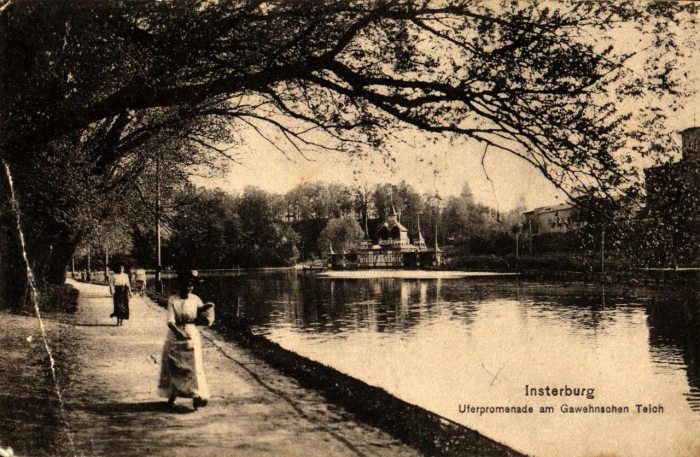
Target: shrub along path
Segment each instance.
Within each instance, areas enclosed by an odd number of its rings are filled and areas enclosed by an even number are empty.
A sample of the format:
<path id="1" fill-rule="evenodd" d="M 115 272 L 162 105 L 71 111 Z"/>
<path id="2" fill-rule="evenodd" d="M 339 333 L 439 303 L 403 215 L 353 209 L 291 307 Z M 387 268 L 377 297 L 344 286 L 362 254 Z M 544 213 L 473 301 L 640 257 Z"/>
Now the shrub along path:
<path id="1" fill-rule="evenodd" d="M 201 456 L 330 456 L 411 456 L 419 454 L 378 429 L 356 422 L 349 413 L 326 402 L 315 392 L 302 388 L 293 380 L 280 374 L 233 344 L 225 341 L 206 328 L 203 332 L 203 358 L 212 396 L 209 406 L 193 412 L 190 400 L 180 399 L 173 409 L 155 395 L 162 347 L 167 330 L 165 311 L 147 299 L 136 296 L 131 301 L 131 318 L 118 328 L 109 316 L 112 306 L 107 286 L 71 282 L 80 292 L 78 311 L 72 315 L 63 315 L 46 324 L 52 328 L 57 327 L 60 338 L 52 340 L 61 386 L 68 439 L 61 440 L 60 454 L 94 456 L 147 455 L 152 456 L 182 456 L 195 454 Z M 53 422 L 55 427 L 63 426 L 59 420 Z"/>

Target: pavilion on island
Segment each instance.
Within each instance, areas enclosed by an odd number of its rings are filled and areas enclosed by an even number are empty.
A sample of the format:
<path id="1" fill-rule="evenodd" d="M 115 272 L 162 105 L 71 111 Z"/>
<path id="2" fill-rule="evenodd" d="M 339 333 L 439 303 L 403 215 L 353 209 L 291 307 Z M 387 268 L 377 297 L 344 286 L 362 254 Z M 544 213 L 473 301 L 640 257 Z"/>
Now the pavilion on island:
<path id="1" fill-rule="evenodd" d="M 418 221 L 416 234 L 411 241 L 408 229 L 400 223 L 396 210 L 392 203 L 390 213 L 386 221 L 379 228 L 376 239 L 376 244 L 372 241 L 365 220 L 365 232 L 363 240 L 356 245 L 349 253 L 336 253 L 331 250 L 329 257 L 332 267 L 336 269 L 396 268 L 432 268 L 441 265 L 442 253 L 436 242 L 434 248 L 428 248 L 420 229 L 420 221 Z"/>

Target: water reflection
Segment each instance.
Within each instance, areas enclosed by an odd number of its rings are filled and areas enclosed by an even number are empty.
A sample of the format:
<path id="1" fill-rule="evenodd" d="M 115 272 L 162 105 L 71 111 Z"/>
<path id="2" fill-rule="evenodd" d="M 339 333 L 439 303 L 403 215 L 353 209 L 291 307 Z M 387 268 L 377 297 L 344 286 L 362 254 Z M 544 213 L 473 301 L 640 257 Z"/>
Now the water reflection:
<path id="1" fill-rule="evenodd" d="M 700 306 L 699 294 L 696 292 L 688 294 L 679 299 L 660 299 L 652 301 L 648 308 L 649 338 L 651 356 L 658 366 L 660 372 L 672 371 L 685 368 L 690 389 L 687 398 L 693 410 L 700 411 Z"/>
<path id="2" fill-rule="evenodd" d="M 313 275 L 284 272 L 208 278 L 197 292 L 202 298 L 217 301 L 219 320 L 235 314 L 238 302 L 255 331 L 282 345 L 386 390 L 400 397 L 476 429 L 519 450 L 536 455 L 561 455 L 559 446 L 567 446 L 567 455 L 614 453 L 621 455 L 677 455 L 677 446 L 700 445 L 700 325 L 697 293 L 672 295 L 672 291 L 565 283 L 521 282 L 513 278 L 412 280 L 392 278 L 356 279 L 322 279 Z M 522 397 L 524 385 L 584 385 L 596 388 L 596 404 L 623 404 L 631 407 L 640 402 L 663 403 L 667 412 L 663 417 L 632 415 L 626 418 L 552 415 L 526 419 L 511 417 L 467 417 L 457 412 L 457 403 L 508 404 L 559 405 L 560 399 Z M 649 442 L 661 433 L 671 445 L 660 453 L 658 443 Z M 588 400 L 576 403 L 585 406 Z"/>

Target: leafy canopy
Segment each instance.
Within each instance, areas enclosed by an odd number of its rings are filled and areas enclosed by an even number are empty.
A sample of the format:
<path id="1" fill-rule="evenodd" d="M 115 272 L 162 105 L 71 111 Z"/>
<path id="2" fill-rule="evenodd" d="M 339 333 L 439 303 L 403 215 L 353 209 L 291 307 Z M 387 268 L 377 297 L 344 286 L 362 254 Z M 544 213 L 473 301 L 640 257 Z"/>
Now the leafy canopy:
<path id="1" fill-rule="evenodd" d="M 676 57 L 686 49 L 695 6 L 674 2 L 520 2 L 485 0 L 270 1 L 238 0 L 125 1 L 116 3 L 45 0 L 6 3 L 0 13 L 0 79 L 2 83 L 0 156 L 12 162 L 66 135 L 101 127 L 100 147 L 94 150 L 95 159 L 112 171 L 158 134 L 179 135 L 182 143 L 226 157 L 222 143 L 237 143 L 252 133 L 263 136 L 285 153 L 327 148 L 359 153 L 385 145 L 396 128 L 418 128 L 430 134 L 445 134 L 476 139 L 486 146 L 504 149 L 530 162 L 561 187 L 593 186 L 604 191 L 627 186 L 635 180 L 632 167 L 633 155 L 664 151 L 663 122 L 684 93 L 684 73 Z"/>

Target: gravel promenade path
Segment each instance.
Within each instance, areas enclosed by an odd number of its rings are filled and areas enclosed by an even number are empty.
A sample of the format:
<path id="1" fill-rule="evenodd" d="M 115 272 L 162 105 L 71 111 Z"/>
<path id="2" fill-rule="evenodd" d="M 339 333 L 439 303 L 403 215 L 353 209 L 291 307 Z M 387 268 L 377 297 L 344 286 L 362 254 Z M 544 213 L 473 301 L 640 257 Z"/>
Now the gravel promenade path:
<path id="1" fill-rule="evenodd" d="M 155 397 L 162 346 L 167 331 L 165 311 L 146 298 L 135 296 L 131 302 L 131 318 L 118 328 L 109 316 L 113 305 L 107 286 L 70 282 L 80 293 L 78 313 L 45 318 L 58 375 L 63 409 L 52 424 L 64 429 L 55 455 L 99 456 L 415 456 L 420 454 L 380 430 L 355 421 L 350 413 L 329 404 L 317 393 L 301 387 L 294 380 L 281 375 L 240 348 L 207 329 L 202 330 L 204 365 L 212 396 L 209 406 L 193 412 L 190 399 L 179 399 L 174 408 L 167 407 L 165 400 Z"/>

